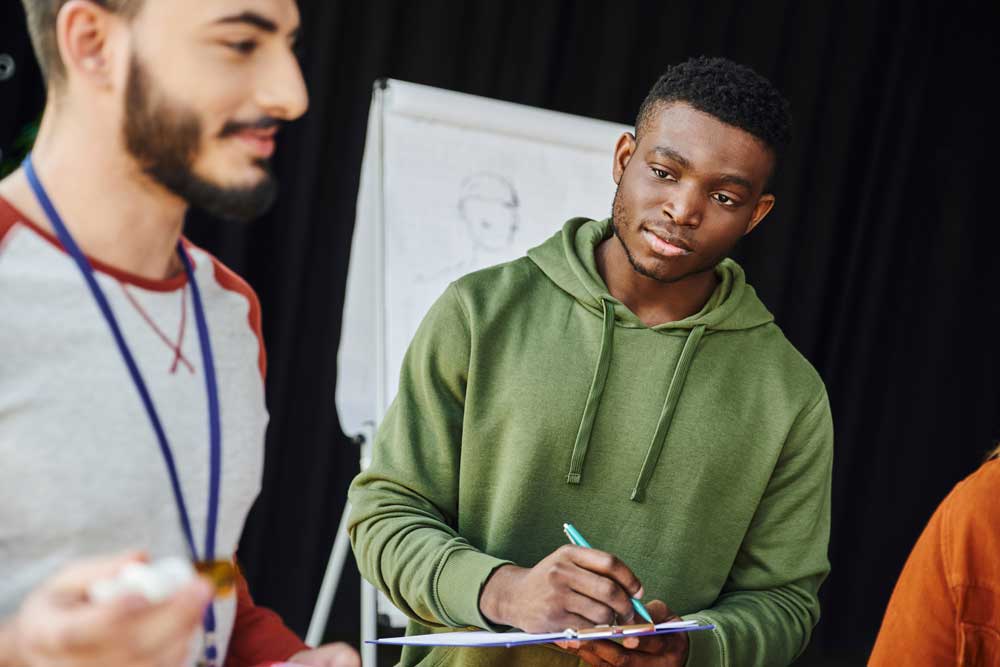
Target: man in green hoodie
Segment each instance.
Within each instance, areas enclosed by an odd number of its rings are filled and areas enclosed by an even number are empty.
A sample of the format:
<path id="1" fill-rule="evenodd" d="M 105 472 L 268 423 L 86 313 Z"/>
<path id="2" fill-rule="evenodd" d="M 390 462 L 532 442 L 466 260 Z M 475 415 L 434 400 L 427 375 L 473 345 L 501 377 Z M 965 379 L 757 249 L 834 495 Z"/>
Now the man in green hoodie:
<path id="1" fill-rule="evenodd" d="M 379 429 L 372 465 L 352 483 L 350 531 L 360 571 L 412 618 L 411 635 L 470 626 L 550 631 L 632 619 L 630 596 L 656 598 L 648 607 L 658 622 L 675 614 L 713 624 L 716 629 L 675 636 L 500 649 L 406 648 L 403 665 L 661 665 L 722 666 L 787 665 L 804 650 L 819 615 L 817 591 L 828 570 L 832 425 L 826 391 L 816 371 L 788 342 L 729 254 L 736 242 L 762 221 L 776 201 L 768 186 L 788 133 L 787 104 L 769 82 L 747 68 L 723 59 L 696 58 L 668 69 L 640 107 L 635 134 L 623 134 L 615 148 L 612 174 L 618 186 L 611 220 L 570 219 L 558 234 L 517 261 L 470 274 L 452 284 L 429 311 L 404 358 L 398 394 Z M 562 522 L 571 522 L 601 551 L 563 546 Z"/>

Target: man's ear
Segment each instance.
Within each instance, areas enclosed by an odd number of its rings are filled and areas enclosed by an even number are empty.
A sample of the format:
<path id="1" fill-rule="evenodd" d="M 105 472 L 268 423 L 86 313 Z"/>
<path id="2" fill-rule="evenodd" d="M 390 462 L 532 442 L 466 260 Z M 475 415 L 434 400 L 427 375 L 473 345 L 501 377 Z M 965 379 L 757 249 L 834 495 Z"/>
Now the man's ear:
<path id="1" fill-rule="evenodd" d="M 617 186 L 620 182 L 621 178 L 628 163 L 633 155 L 637 145 L 635 136 L 631 133 L 625 131 L 617 141 L 614 153 L 613 168 L 613 179 Z"/>
<path id="2" fill-rule="evenodd" d="M 753 213 L 745 231 L 744 235 L 749 234 L 768 214 L 772 210 L 776 200 L 773 194 L 763 194 L 758 200 L 755 206 Z"/>
<path id="3" fill-rule="evenodd" d="M 68 81 L 78 79 L 98 87 L 109 87 L 112 82 L 112 56 L 109 37 L 110 29 L 115 17 L 109 10 L 90 0 L 71 0 L 62 6 L 57 17 L 56 25 L 59 54 L 64 66 Z"/>

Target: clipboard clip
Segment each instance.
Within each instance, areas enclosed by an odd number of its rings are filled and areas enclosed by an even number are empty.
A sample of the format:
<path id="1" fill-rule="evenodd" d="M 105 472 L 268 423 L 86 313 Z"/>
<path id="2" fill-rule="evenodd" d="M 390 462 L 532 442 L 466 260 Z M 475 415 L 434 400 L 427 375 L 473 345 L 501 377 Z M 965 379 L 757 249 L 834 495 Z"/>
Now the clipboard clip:
<path id="1" fill-rule="evenodd" d="M 606 625 L 580 630 L 569 628 L 565 631 L 567 638 L 574 639 L 603 638 L 613 638 L 648 632 L 656 632 L 656 624 L 644 623 L 643 624 L 623 625 Z"/>

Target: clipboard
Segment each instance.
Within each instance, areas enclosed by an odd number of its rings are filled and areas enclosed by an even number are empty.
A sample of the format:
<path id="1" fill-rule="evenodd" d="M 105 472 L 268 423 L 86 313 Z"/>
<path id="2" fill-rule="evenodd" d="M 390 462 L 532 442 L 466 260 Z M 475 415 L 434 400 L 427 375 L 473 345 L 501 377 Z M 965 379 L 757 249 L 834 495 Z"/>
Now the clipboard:
<path id="1" fill-rule="evenodd" d="M 568 629 L 561 632 L 545 633 L 470 631 L 447 632 L 370 640 L 365 643 L 388 645 L 411 646 L 492 647 L 502 647 L 506 648 L 568 640 L 622 639 L 626 637 L 635 637 L 707 630 L 715 629 L 714 625 L 692 621 L 672 621 L 656 624 L 645 624 L 618 626 L 602 626 L 580 630 Z"/>

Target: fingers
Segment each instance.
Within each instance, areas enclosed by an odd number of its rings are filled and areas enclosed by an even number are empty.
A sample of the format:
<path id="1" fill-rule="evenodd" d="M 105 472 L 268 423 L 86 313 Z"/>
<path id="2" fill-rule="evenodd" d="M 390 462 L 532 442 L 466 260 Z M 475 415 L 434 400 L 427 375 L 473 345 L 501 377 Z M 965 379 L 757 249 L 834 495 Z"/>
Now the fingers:
<path id="1" fill-rule="evenodd" d="M 335 651 L 332 657 L 331 667 L 361 667 L 361 662 L 360 655 L 350 645 L 339 643 L 334 645 Z"/>
<path id="2" fill-rule="evenodd" d="M 636 576 L 622 561 L 612 554 L 594 549 L 590 549 L 572 546 L 565 546 L 561 548 L 574 563 L 582 568 L 614 580 L 626 592 L 628 596 L 641 597 L 642 591 L 641 583 Z"/>
<path id="3" fill-rule="evenodd" d="M 581 629 L 590 628 L 600 624 L 590 618 L 574 612 L 566 612 L 560 620 L 559 625 L 565 628 L 572 628 L 577 630 Z"/>
<path id="4" fill-rule="evenodd" d="M 629 622 L 635 619 L 635 612 L 630 599 L 631 595 L 641 593 L 642 587 L 634 573 L 619 559 L 613 555 L 602 551 L 571 546 L 565 546 L 560 551 L 577 567 L 570 571 L 571 580 L 570 588 L 594 602 L 588 603 L 580 602 L 574 611 L 598 624 L 609 624 L 615 622 L 615 615 L 624 622 Z"/>
<path id="5" fill-rule="evenodd" d="M 598 656 L 587 646 L 591 642 L 582 642 L 578 640 L 563 640 L 555 642 L 557 646 L 570 653 L 576 656 L 588 664 L 598 667 L 605 667 L 609 664 Z"/>
<path id="6" fill-rule="evenodd" d="M 140 611 L 126 626 L 129 647 L 134 654 L 140 656 L 154 656 L 164 652 L 169 652 L 178 645 L 187 646 L 191 636 L 201 622 L 206 608 L 214 593 L 212 585 L 201 577 L 196 577 L 195 580 L 186 585 L 165 602 Z"/>
<path id="7" fill-rule="evenodd" d="M 44 664 L 50 667 L 119 667 L 143 665 L 162 667 L 177 667 L 186 661 L 191 638 L 203 616 L 205 608 L 214 594 L 212 584 L 198 577 L 162 603 L 152 604 L 142 595 L 126 595 L 103 602 L 94 602 L 88 598 L 87 590 L 96 582 L 116 576 L 127 564 L 146 559 L 142 552 L 130 552 L 112 557 L 77 563 L 60 572 L 27 597 L 13 622 L 18 651 L 26 664 Z"/>
<path id="8" fill-rule="evenodd" d="M 657 600 L 653 600 L 645 605 L 654 623 L 659 623 L 667 621 L 673 618 L 678 618 L 663 601 Z"/>
<path id="9" fill-rule="evenodd" d="M 139 595 L 127 595 L 106 604 L 94 604 L 83 602 L 76 604 L 67 604 L 57 592 L 50 596 L 47 612 L 50 616 L 50 622 L 36 627 L 38 631 L 37 642 L 40 649 L 57 653 L 64 651 L 76 653 L 94 651 L 113 644 L 121 630 L 121 626 L 138 613 L 149 607 L 149 602 Z"/>
<path id="10" fill-rule="evenodd" d="M 165 651 L 148 662 L 156 667 L 186 667 L 188 659 L 191 653 L 191 645 L 188 641 L 173 647 L 168 651 Z M 136 663 L 122 663 L 134 665 Z"/>
<path id="11" fill-rule="evenodd" d="M 622 667 L 626 665 L 637 667 L 648 665 L 656 665 L 660 667 L 681 667 L 686 662 L 687 644 L 686 632 L 668 635 L 658 635 L 643 637 L 628 637 L 620 645 L 613 641 L 603 640 L 582 641 L 578 640 L 564 640 L 555 643 L 561 648 L 576 655 L 591 665 Z"/>
<path id="12" fill-rule="evenodd" d="M 153 606 L 142 596 L 129 595 L 101 604 L 86 603 L 77 605 L 49 616 L 49 622 L 39 628 L 42 633 L 38 640 L 38 649 L 52 655 L 74 655 L 80 657 L 118 656 L 122 661 L 116 662 L 106 657 L 107 664 L 133 664 L 146 660 L 168 660 L 163 664 L 171 664 L 172 656 L 179 655 L 181 663 L 185 657 L 190 638 L 201 621 L 205 608 L 214 593 L 210 584 L 199 578 L 186 586 L 165 602 Z"/>
<path id="13" fill-rule="evenodd" d="M 685 656 L 675 651 L 665 650 L 658 652 L 632 651 L 614 642 L 608 641 L 593 641 L 583 648 L 588 651 L 603 664 L 615 667 L 643 667 L 647 665 L 655 665 L 659 667 L 682 667 L 685 661 Z M 654 637 L 647 637 L 646 640 Z"/>
<path id="14" fill-rule="evenodd" d="M 668 651 L 674 642 L 670 642 L 676 635 L 666 634 L 668 635 L 654 635 L 642 637 L 629 637 L 622 641 L 622 646 L 628 649 L 643 653 L 658 655 Z"/>
<path id="15" fill-rule="evenodd" d="M 622 642 L 622 647 L 638 655 L 646 655 L 664 657 L 670 657 L 680 660 L 686 656 L 688 640 L 686 633 L 674 633 L 672 634 L 648 636 L 639 638 L 635 637 L 628 638 Z"/>
<path id="16" fill-rule="evenodd" d="M 358 653 L 354 651 L 350 653 L 345 653 L 335 659 L 331 667 L 362 667 L 361 659 Z"/>
<path id="17" fill-rule="evenodd" d="M 581 628 L 634 620 L 635 613 L 629 593 L 641 593 L 641 586 L 634 574 L 619 559 L 605 552 L 567 545 L 555 551 L 529 570 L 500 567 L 487 582 L 480 599 L 480 607 L 486 617 L 509 619 L 508 624 L 529 632 L 543 632 L 570 627 Z"/>
<path id="18" fill-rule="evenodd" d="M 688 639 L 686 633 L 673 633 L 669 634 L 653 635 L 639 637 L 628 637 L 621 643 L 626 648 L 640 652 L 658 655 L 679 652 L 683 653 L 686 649 Z M 662 601 L 654 600 L 645 605 L 655 623 L 681 619 Z"/>
<path id="19" fill-rule="evenodd" d="M 629 622 L 634 619 L 635 611 L 629 596 L 625 591 L 616 581 L 582 568 L 576 567 L 569 586 L 575 591 L 588 599 L 591 603 L 584 608 L 574 610 L 584 616 L 595 620 L 595 624 L 610 624 L 615 622 L 615 614 L 624 622 Z"/>
<path id="20" fill-rule="evenodd" d="M 613 662 L 604 658 L 605 653 L 599 653 L 597 645 L 604 643 L 595 640 L 594 642 L 588 642 L 576 652 L 577 656 L 590 665 L 597 667 L 622 667 L 627 664 L 627 658 L 620 656 L 615 657 Z"/>

